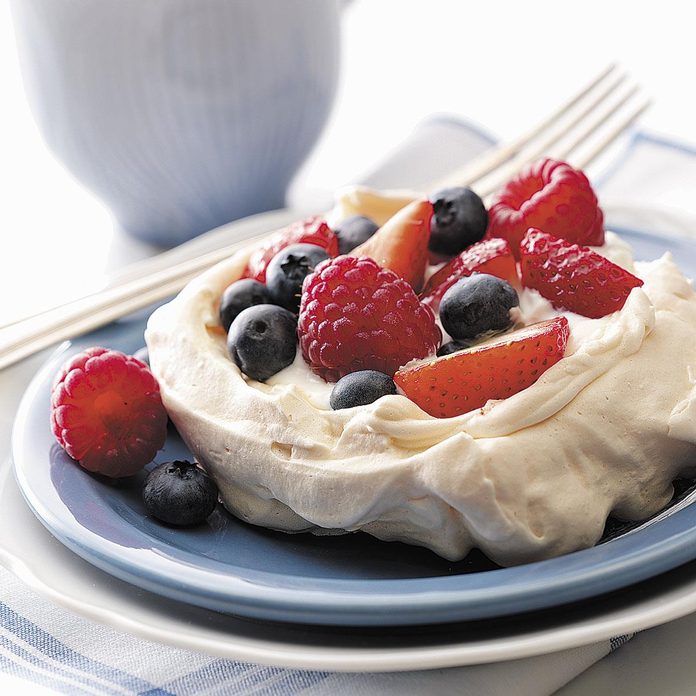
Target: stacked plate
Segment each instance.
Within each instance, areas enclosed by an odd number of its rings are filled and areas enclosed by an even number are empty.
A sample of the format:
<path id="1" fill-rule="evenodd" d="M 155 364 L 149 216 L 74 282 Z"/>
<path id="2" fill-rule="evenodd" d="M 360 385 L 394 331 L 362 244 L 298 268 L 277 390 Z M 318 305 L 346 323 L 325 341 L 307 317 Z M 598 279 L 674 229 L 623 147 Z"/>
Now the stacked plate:
<path id="1" fill-rule="evenodd" d="M 136 481 L 121 485 L 89 475 L 74 464 L 55 443 L 49 429 L 49 393 L 52 377 L 67 356 L 89 345 L 104 345 L 132 353 L 143 345 L 144 317 L 116 323 L 62 347 L 35 376 L 23 399 L 13 431 L 14 482 L 5 469 L 0 500 L 0 558 L 32 586 L 82 614 L 154 640 L 244 660 L 307 668 L 376 671 L 450 666 L 514 658 L 571 647 L 656 624 L 696 609 L 696 509 L 680 504 L 672 514 L 586 550 L 547 561 L 500 569 L 476 552 L 460 563 L 450 563 L 421 548 L 378 541 L 362 533 L 337 537 L 291 536 L 246 525 L 219 508 L 203 527 L 181 530 L 158 525 L 144 511 Z M 625 232 L 638 258 L 654 258 L 671 248 L 687 275 L 696 276 L 696 250 L 690 243 Z M 190 456 L 173 428 L 155 463 Z M 18 490 L 50 535 L 29 514 Z M 258 218 L 259 232 L 264 228 L 263 216 Z"/>

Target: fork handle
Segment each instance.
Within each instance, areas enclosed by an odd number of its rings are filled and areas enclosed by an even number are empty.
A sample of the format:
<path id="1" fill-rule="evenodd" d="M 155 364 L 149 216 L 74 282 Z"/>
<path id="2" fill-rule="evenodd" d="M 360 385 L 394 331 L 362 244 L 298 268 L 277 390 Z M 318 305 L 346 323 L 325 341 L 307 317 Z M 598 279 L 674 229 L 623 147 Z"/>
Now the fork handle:
<path id="1" fill-rule="evenodd" d="M 264 237 L 269 233 L 263 233 L 186 260 L 177 263 L 142 277 L 138 277 L 20 321 L 0 329 L 0 370 L 55 343 L 95 329 L 119 318 L 176 294 L 192 279 L 203 271 L 251 243 Z"/>

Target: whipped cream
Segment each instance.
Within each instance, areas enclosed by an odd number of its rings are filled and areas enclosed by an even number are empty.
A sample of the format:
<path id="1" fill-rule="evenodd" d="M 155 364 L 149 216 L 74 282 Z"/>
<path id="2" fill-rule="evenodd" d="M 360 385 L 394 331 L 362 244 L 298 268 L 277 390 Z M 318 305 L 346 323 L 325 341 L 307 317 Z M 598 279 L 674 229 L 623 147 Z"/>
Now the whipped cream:
<path id="1" fill-rule="evenodd" d="M 434 419 L 402 395 L 384 397 L 368 406 L 331 412 L 327 407 L 331 387 L 313 375 L 300 358 L 265 384 L 247 380 L 228 356 L 216 313 L 223 288 L 240 276 L 252 247 L 216 266 L 190 283 L 177 298 L 151 315 L 146 334 L 152 368 L 158 380 L 167 411 L 194 455 L 215 478 L 227 509 L 248 522 L 288 532 L 311 531 L 322 533 L 362 530 L 379 538 L 422 545 L 451 560 L 461 559 L 475 546 L 502 565 L 539 560 L 593 545 L 600 537 L 609 513 L 628 520 L 643 520 L 665 506 L 672 494 L 672 480 L 681 473 L 693 473 L 696 460 L 696 387 L 691 365 L 696 365 L 696 294 L 668 255 L 649 263 L 632 263 L 630 248 L 610 233 L 601 253 L 640 276 L 646 284 L 633 290 L 622 310 L 597 320 L 566 313 L 572 332 L 566 356 L 529 388 L 503 401 L 489 402 L 484 408 L 450 419 Z M 370 193 L 364 206 L 354 203 L 363 194 L 352 192 L 350 214 L 389 215 L 389 206 L 408 199 L 406 193 L 391 197 Z M 559 314 L 536 292 L 525 290 L 520 295 L 520 310 L 526 324 Z M 344 217 L 341 200 L 333 214 Z"/>

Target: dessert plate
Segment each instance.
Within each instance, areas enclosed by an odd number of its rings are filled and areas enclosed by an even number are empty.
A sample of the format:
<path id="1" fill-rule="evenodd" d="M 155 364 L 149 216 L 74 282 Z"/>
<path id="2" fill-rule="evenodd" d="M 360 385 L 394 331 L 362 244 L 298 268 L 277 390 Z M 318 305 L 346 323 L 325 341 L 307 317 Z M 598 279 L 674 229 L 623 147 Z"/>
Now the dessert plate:
<path id="1" fill-rule="evenodd" d="M 454 565 L 421 548 L 377 541 L 363 534 L 326 538 L 303 535 L 290 536 L 247 525 L 218 509 L 204 527 L 180 531 L 160 525 L 146 516 L 139 495 L 139 480 L 114 484 L 90 475 L 75 465 L 54 442 L 48 426 L 48 395 L 53 375 L 66 356 L 88 345 L 101 344 L 132 352 L 142 345 L 143 318 L 115 324 L 62 347 L 35 377 L 22 400 L 13 434 L 14 471 L 22 493 L 38 518 L 61 542 L 94 565 L 123 580 L 165 597 L 221 612 L 286 622 L 348 626 L 432 624 L 506 616 L 552 607 L 610 592 L 676 567 L 696 557 L 696 507 L 688 507 L 648 527 L 586 550 L 538 563 L 500 570 L 476 555 Z M 625 233 L 638 258 L 655 258 L 669 247 L 687 275 L 696 275 L 696 251 L 689 242 L 637 233 Z M 173 430 L 156 462 L 188 456 L 185 447 Z"/>

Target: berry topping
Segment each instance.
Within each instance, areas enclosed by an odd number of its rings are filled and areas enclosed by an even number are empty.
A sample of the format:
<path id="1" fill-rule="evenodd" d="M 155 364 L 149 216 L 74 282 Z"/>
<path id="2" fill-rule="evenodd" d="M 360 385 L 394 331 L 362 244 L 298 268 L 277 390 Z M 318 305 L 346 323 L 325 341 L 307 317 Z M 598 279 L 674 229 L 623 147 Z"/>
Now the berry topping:
<path id="1" fill-rule="evenodd" d="M 482 407 L 491 399 L 505 399 L 532 385 L 547 370 L 563 357 L 569 334 L 568 321 L 563 317 L 557 317 L 515 331 L 474 347 L 440 358 L 403 368 L 395 374 L 394 380 L 405 395 L 430 415 L 442 418 L 460 415 Z"/>
<path id="2" fill-rule="evenodd" d="M 266 279 L 267 287 L 273 302 L 295 313 L 299 310 L 303 282 L 307 275 L 313 272 L 317 265 L 330 257 L 322 247 L 312 244 L 295 244 L 283 249 L 272 259 L 267 268 Z"/>
<path id="3" fill-rule="evenodd" d="M 458 281 L 444 294 L 440 307 L 440 319 L 444 330 L 455 340 L 473 339 L 485 333 L 505 331 L 513 325 L 510 309 L 519 305 L 518 293 L 508 282 L 488 274 L 477 273 Z"/>
<path id="4" fill-rule="evenodd" d="M 233 322 L 228 333 L 227 346 L 230 356 L 246 376 L 259 381 L 264 381 L 291 364 L 296 356 L 296 318 L 291 312 L 284 308 L 268 304 L 254 306 L 243 310 Z"/>
<path id="5" fill-rule="evenodd" d="M 366 242 L 354 249 L 351 254 L 352 256 L 373 258 L 381 267 L 391 270 L 406 281 L 417 291 L 422 287 L 425 270 L 428 263 L 428 244 L 430 236 L 431 219 L 433 211 L 431 202 L 424 200 L 419 200 L 411 203 L 400 210 L 391 218 Z"/>
<path id="6" fill-rule="evenodd" d="M 440 190 L 431 197 L 434 213 L 431 224 L 431 235 L 429 245 L 430 250 L 435 253 L 446 256 L 452 256 L 459 253 L 467 247 L 481 240 L 485 234 L 488 222 L 488 214 L 480 197 L 470 189 L 461 187 L 454 187 Z"/>
<path id="7" fill-rule="evenodd" d="M 354 248 L 370 239 L 378 229 L 378 225 L 374 221 L 367 217 L 362 215 L 356 215 L 345 219 L 337 226 L 333 229 L 338 238 L 339 254 L 346 254 L 353 250 Z"/>
<path id="8" fill-rule="evenodd" d="M 168 418 L 160 397 L 159 386 L 147 366 L 139 360 L 115 350 L 94 347 L 75 355 L 62 368 L 53 383 L 51 399 L 51 428 L 58 442 L 84 469 L 114 478 L 133 475 L 152 460 L 159 449 L 164 445 Z"/>
<path id="9" fill-rule="evenodd" d="M 520 267 L 523 284 L 538 291 L 558 309 L 562 308 L 590 318 L 599 318 L 621 309 L 632 289 L 643 285 L 643 281 L 599 254 L 587 248 L 550 235 L 535 229 L 529 229 L 522 242 Z"/>
<path id="10" fill-rule="evenodd" d="M 246 278 L 237 281 L 228 286 L 223 293 L 220 302 L 219 314 L 220 322 L 227 333 L 231 325 L 240 312 L 249 307 L 261 304 L 269 304 L 274 303 L 266 286 L 259 282 L 250 278 Z"/>
<path id="11" fill-rule="evenodd" d="M 431 310 L 420 302 L 410 285 L 390 270 L 382 268 L 372 259 L 343 256 L 322 263 L 306 280 L 303 289 L 298 328 L 303 357 L 315 373 L 327 381 L 332 382 L 349 373 L 368 369 L 376 370 L 392 375 L 397 368 L 415 358 L 423 358 L 434 353 L 440 342 L 440 333 Z"/>
<path id="12" fill-rule="evenodd" d="M 202 469 L 187 461 L 174 461 L 161 464 L 152 470 L 146 478 L 143 490 L 143 501 L 148 514 L 163 522 L 178 526 L 189 526 L 203 523 L 216 508 L 218 497 L 218 490 L 214 481 Z"/>
<path id="13" fill-rule="evenodd" d="M 287 246 L 301 243 L 314 244 L 325 249 L 330 257 L 336 256 L 338 252 L 338 239 L 322 217 L 315 216 L 296 222 L 273 235 L 259 248 L 251 254 L 244 275 L 264 283 L 266 279 L 266 270 L 269 263 L 276 254 Z"/>
<path id="14" fill-rule="evenodd" d="M 517 285 L 519 281 L 517 274 L 516 262 L 509 245 L 505 240 L 496 238 L 482 241 L 466 249 L 430 278 L 422 294 L 422 301 L 437 312 L 441 301 L 446 291 L 460 279 L 469 276 L 475 272 L 486 273 L 506 280 L 513 285 Z"/>
<path id="15" fill-rule="evenodd" d="M 596 197 L 586 176 L 566 163 L 544 158 L 527 167 L 503 187 L 489 211 L 488 237 L 501 237 L 508 240 L 514 254 L 518 257 L 519 245 L 529 227 L 538 227 L 553 235 L 575 243 L 600 247 L 604 242 L 603 214 Z"/>
<path id="16" fill-rule="evenodd" d="M 346 375 L 336 382 L 330 397 L 330 405 L 333 410 L 343 409 L 370 404 L 383 396 L 396 394 L 396 386 L 392 378 L 384 373 L 373 370 L 360 370 Z"/>

